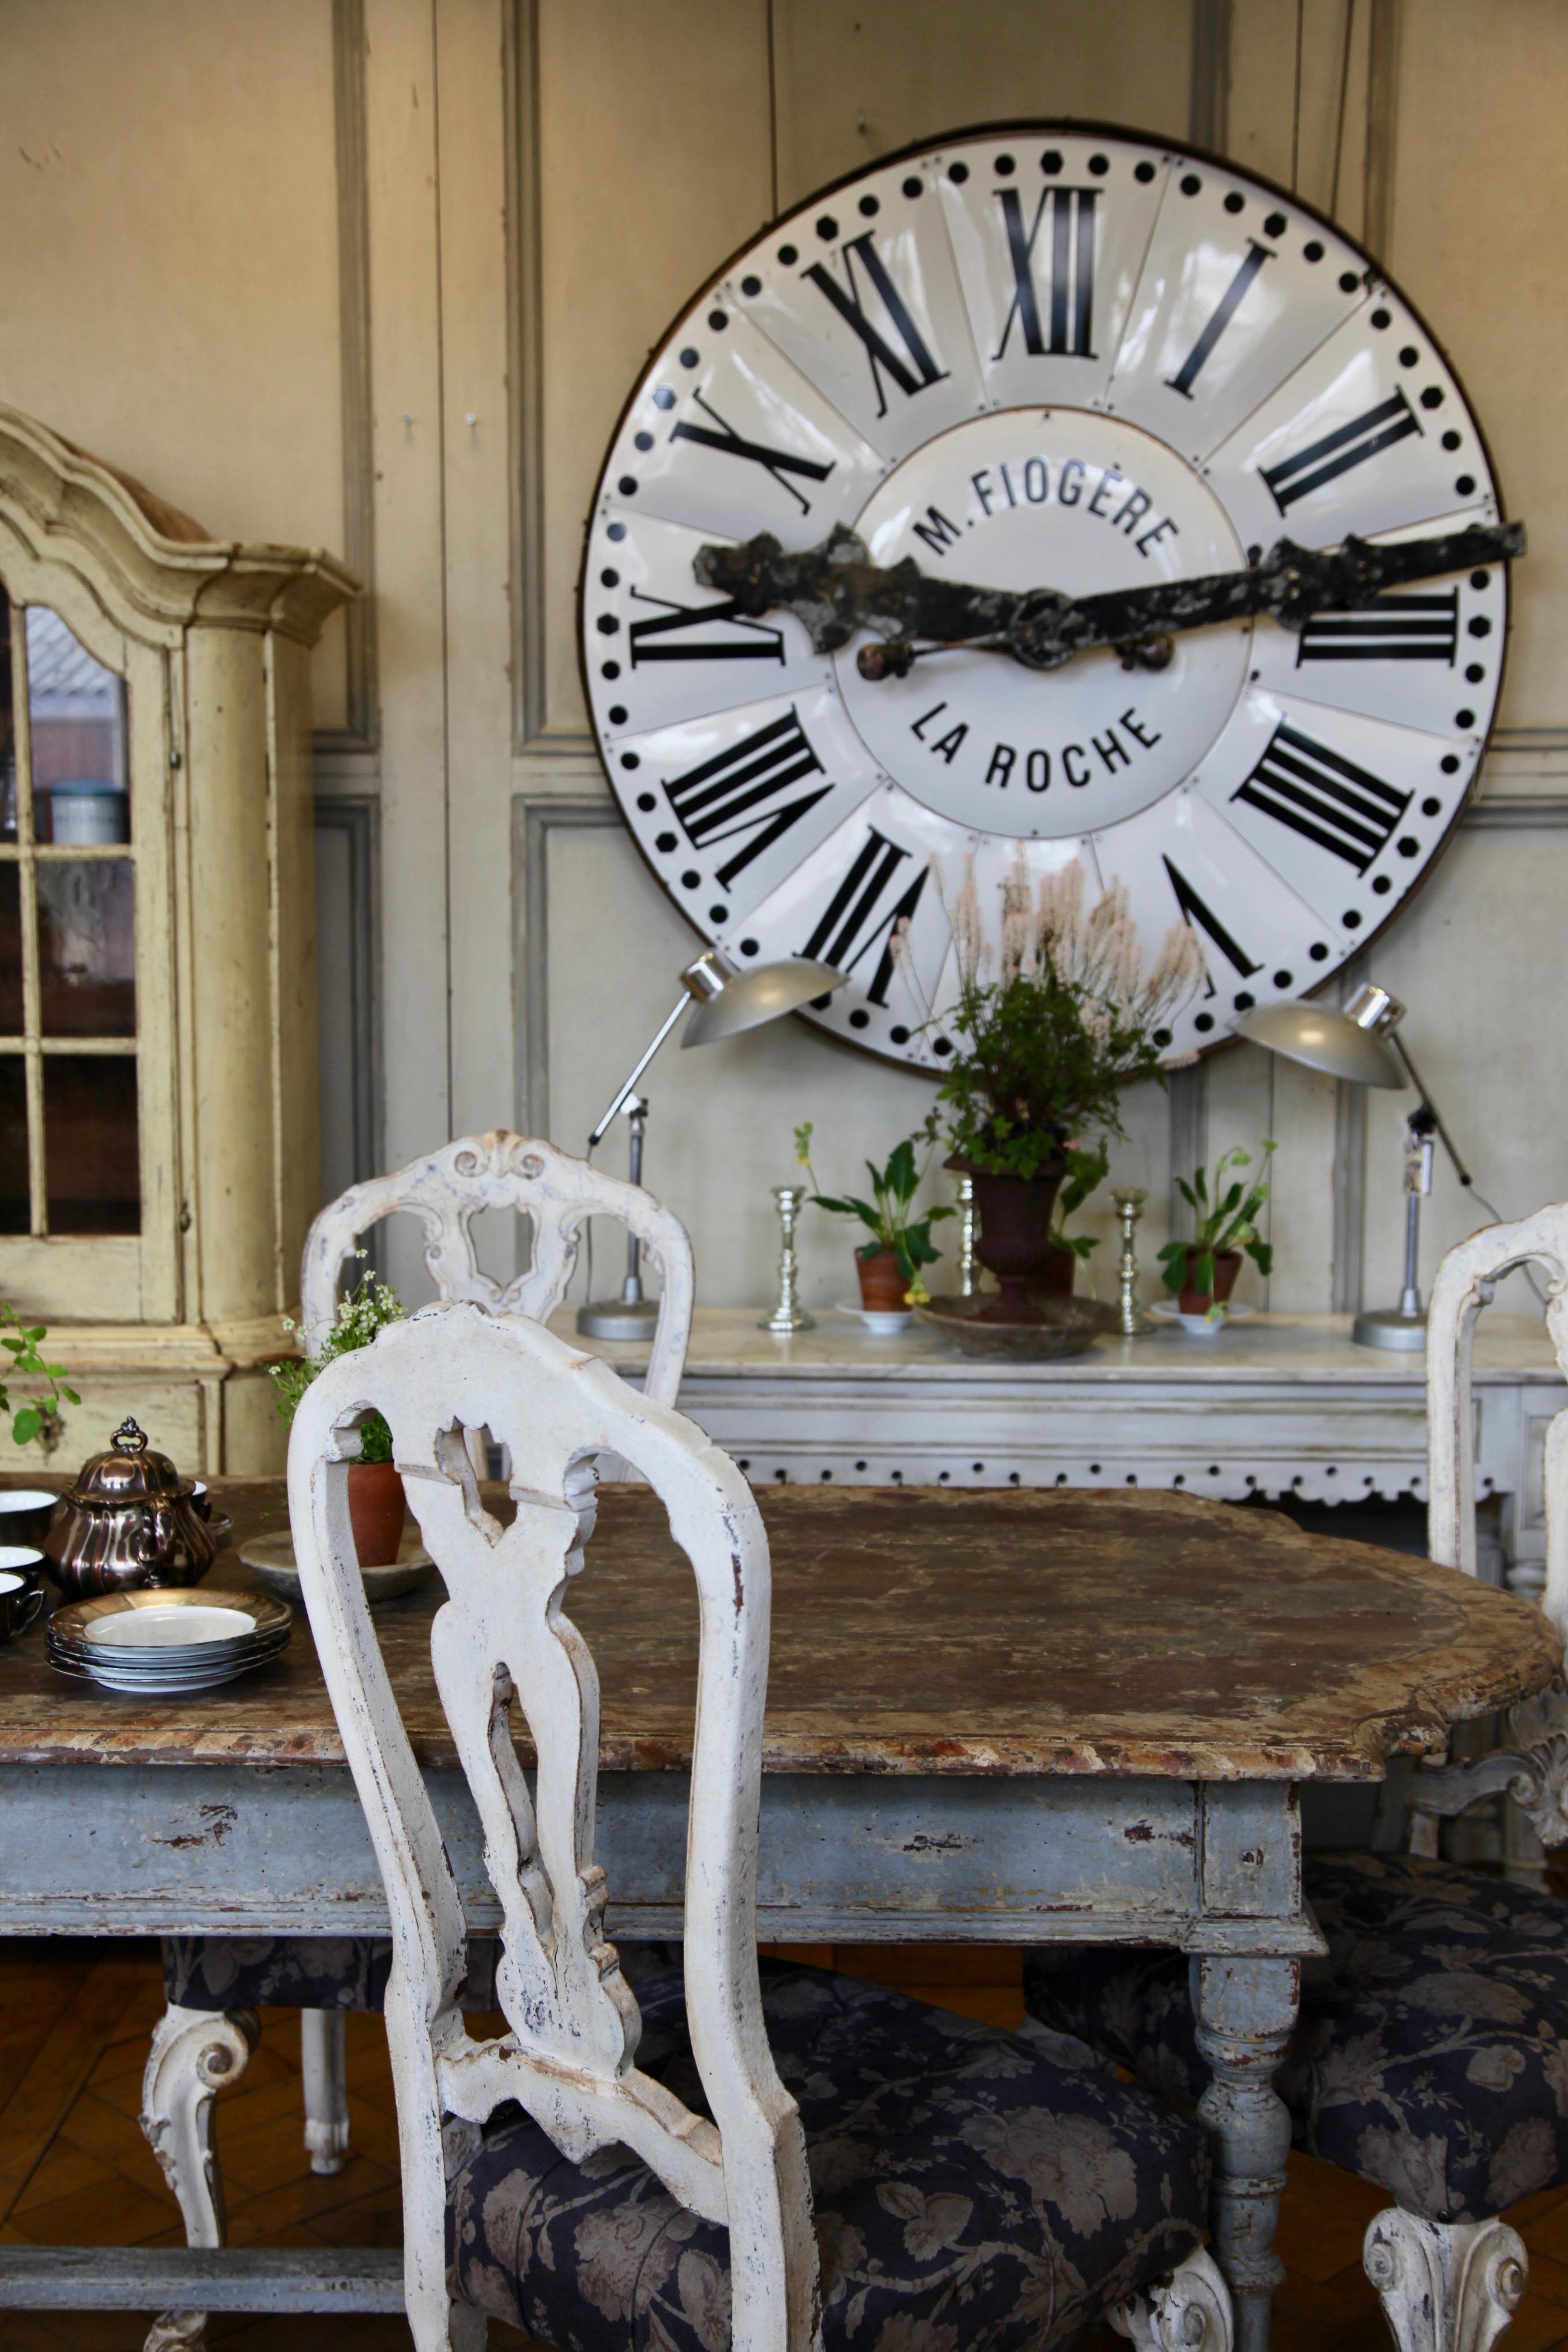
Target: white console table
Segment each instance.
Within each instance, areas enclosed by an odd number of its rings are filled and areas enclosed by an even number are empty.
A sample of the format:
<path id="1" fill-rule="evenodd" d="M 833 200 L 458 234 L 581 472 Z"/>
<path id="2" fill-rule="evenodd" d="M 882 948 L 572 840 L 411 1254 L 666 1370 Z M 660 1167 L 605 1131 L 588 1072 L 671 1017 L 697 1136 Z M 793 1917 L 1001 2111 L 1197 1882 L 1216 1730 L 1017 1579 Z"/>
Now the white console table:
<path id="1" fill-rule="evenodd" d="M 1261 1315 L 1198 1340 L 1172 1327 L 1137 1340 L 1106 1339 L 1066 1362 L 1030 1365 L 966 1357 L 918 1324 L 899 1339 L 872 1339 L 848 1318 L 826 1314 L 812 1330 L 781 1341 L 759 1328 L 762 1310 L 698 1309 L 679 1404 L 762 1485 L 770 1481 L 964 1486 L 1161 1486 L 1227 1499 L 1289 1496 L 1328 1504 L 1426 1495 L 1424 1359 L 1354 1347 L 1348 1316 Z M 1491 1313 L 1478 1325 L 1474 1380 L 1478 1431 L 1478 1496 L 1500 1499 L 1500 1568 L 1510 1588 L 1533 1597 L 1543 1584 L 1542 1456 L 1545 1429 L 1568 1395 L 1542 1324 Z M 636 1375 L 644 1349 L 578 1339 L 571 1309 L 553 1318 L 560 1333 Z"/>

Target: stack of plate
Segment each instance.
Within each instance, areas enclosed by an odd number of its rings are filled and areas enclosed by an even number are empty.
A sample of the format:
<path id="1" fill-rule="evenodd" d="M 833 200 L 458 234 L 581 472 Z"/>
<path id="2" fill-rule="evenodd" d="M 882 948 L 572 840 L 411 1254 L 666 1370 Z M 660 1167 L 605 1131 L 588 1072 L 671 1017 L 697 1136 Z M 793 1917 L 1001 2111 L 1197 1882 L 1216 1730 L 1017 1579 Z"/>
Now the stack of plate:
<path id="1" fill-rule="evenodd" d="M 274 1658 L 289 1642 L 294 1615 L 288 1604 L 269 1594 L 208 1588 L 126 1591 L 62 1606 L 48 1622 L 45 1649 L 51 1664 L 62 1673 L 138 1696 L 170 1696 L 197 1693 L 228 1682 Z"/>

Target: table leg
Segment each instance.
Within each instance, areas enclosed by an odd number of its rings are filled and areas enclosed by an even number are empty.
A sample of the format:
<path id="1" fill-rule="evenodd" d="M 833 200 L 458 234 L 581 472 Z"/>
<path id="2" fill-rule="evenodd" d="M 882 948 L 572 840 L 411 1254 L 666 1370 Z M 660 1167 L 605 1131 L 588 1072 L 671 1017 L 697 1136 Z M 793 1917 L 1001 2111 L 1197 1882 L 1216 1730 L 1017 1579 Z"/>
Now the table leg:
<path id="1" fill-rule="evenodd" d="M 1285 2274 L 1272 2246 L 1290 2139 L 1289 2115 L 1271 2083 L 1296 2022 L 1300 1986 L 1298 1961 L 1274 1958 L 1194 1958 L 1191 1983 L 1199 2049 L 1211 2069 L 1211 2081 L 1200 2099 L 1198 2114 L 1214 2137 L 1216 2169 L 1213 2194 L 1212 2226 L 1215 2255 L 1231 2292 L 1235 2311 L 1237 2352 L 1268 2352 L 1273 2292 Z"/>

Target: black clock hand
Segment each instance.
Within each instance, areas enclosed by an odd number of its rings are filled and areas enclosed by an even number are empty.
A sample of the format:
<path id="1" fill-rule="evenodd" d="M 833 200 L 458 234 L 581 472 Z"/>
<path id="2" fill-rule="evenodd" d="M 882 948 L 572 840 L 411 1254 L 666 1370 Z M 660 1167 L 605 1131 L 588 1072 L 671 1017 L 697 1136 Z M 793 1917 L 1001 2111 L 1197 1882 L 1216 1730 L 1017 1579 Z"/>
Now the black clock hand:
<path id="1" fill-rule="evenodd" d="M 841 526 L 816 549 L 790 556 L 769 533 L 737 547 L 703 546 L 693 562 L 698 581 L 731 595 L 738 611 L 754 618 L 776 607 L 801 618 L 817 652 L 838 650 L 863 626 L 886 641 L 862 648 L 858 666 L 868 678 L 905 673 L 921 648 L 963 647 L 1005 652 L 1029 667 L 1054 668 L 1092 647 L 1117 647 L 1146 667 L 1163 667 L 1169 659 L 1168 635 L 1267 613 L 1297 630 L 1317 611 L 1362 604 L 1384 588 L 1521 555 L 1526 547 L 1523 525 L 1510 522 L 1378 547 L 1352 537 L 1337 549 L 1313 551 L 1281 540 L 1262 562 L 1244 571 L 1073 599 L 1048 589 L 1012 592 L 931 578 L 909 557 L 891 568 L 876 567 L 858 534 Z"/>

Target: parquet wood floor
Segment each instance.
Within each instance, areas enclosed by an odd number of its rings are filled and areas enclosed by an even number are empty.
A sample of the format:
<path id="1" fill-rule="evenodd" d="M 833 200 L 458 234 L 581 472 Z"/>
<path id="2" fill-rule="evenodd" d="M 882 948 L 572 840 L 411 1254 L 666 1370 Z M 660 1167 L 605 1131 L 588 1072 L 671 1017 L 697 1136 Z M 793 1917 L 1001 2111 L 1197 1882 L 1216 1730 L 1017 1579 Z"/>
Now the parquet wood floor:
<path id="1" fill-rule="evenodd" d="M 61 1940 L 0 1943 L 0 2241 L 160 2245 L 181 2242 L 179 2218 L 136 2122 L 148 2035 L 163 2002 L 156 1952 L 149 1945 Z M 350 2017 L 347 2029 L 353 2153 L 343 2173 L 328 2179 L 310 2175 L 301 2143 L 297 2018 L 267 2012 L 262 2042 L 243 2079 L 219 2104 L 220 2137 L 234 2244 L 395 2244 L 400 2232 L 395 2122 L 384 2034 L 378 2019 Z M 1289 2276 L 1276 2305 L 1275 2352 L 1386 2352 L 1389 2338 L 1359 2263 L 1362 2231 L 1384 2200 L 1378 2192 L 1309 2158 L 1294 2155 L 1278 2241 Z M 920 1999 L 1013 2026 L 1023 2017 L 1016 1953 L 924 1947 L 802 1948 L 797 1957 L 904 1986 Z M 1568 2189 L 1526 2201 L 1509 2217 L 1524 2235 L 1531 2256 L 1531 2289 L 1501 2352 L 1568 2352 Z M 211 2323 L 210 2352 L 411 2352 L 405 2325 L 380 2317 L 235 2318 Z M 133 2315 L 0 2315 L 2 2352 L 140 2352 L 146 2322 Z M 1124 2340 L 1097 2329 L 1080 2339 L 1079 2352 L 1125 2352 Z M 492 2324 L 493 2352 L 529 2352 L 528 2339 Z"/>

